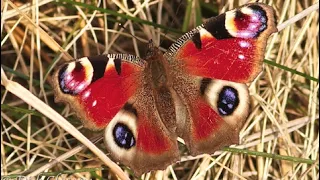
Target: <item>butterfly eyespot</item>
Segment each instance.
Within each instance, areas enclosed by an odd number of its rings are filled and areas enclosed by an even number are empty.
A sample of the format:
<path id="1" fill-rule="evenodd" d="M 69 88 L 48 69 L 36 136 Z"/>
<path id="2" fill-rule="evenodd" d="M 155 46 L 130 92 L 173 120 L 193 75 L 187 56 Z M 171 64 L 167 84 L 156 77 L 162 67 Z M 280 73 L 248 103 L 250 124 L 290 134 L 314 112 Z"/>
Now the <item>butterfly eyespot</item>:
<path id="1" fill-rule="evenodd" d="M 70 63 L 63 66 L 60 70 L 58 76 L 59 86 L 62 92 L 66 94 L 76 95 L 82 92 L 91 82 L 93 71 L 93 69 L 89 61 L 85 58 L 86 59 L 82 59 L 79 61 Z"/>
<path id="2" fill-rule="evenodd" d="M 247 39 L 250 38 L 255 38 L 259 37 L 260 33 L 264 32 L 268 27 L 267 28 L 268 18 L 266 12 L 263 8 L 257 5 L 253 5 L 239 9 L 235 11 L 231 11 L 226 13 L 226 17 L 225 26 L 229 34 L 234 37 L 243 38 Z"/>
<path id="3" fill-rule="evenodd" d="M 125 149 L 129 149 L 135 146 L 135 142 L 136 142 L 133 134 L 131 130 L 125 124 L 121 123 L 117 123 L 114 128 L 113 131 L 113 137 L 116 144 L 120 147 Z"/>
<path id="4" fill-rule="evenodd" d="M 224 86 L 226 87 L 223 87 L 219 94 L 218 104 L 217 105 L 219 113 L 219 114 L 223 116 L 230 115 L 232 114 L 239 104 L 239 99 L 237 90 L 232 87 L 228 86 Z"/>

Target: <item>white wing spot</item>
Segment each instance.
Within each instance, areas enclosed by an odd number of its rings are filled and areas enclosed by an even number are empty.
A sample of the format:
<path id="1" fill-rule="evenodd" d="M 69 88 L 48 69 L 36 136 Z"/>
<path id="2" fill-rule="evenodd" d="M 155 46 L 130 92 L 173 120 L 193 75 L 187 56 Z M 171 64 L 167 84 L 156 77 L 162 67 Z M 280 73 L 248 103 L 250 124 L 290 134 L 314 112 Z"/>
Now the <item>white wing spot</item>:
<path id="1" fill-rule="evenodd" d="M 83 96 L 85 99 L 89 97 L 91 93 L 90 90 L 87 90 L 84 94 Z"/>
<path id="2" fill-rule="evenodd" d="M 238 57 L 240 60 L 244 60 L 245 58 L 243 54 L 239 54 L 241 55 L 238 55 Z"/>
<path id="3" fill-rule="evenodd" d="M 82 91 L 84 89 L 85 85 L 84 83 L 81 83 L 77 88 L 78 91 Z"/>
<path id="4" fill-rule="evenodd" d="M 250 30 L 254 30 L 259 26 L 256 24 L 250 24 L 249 28 Z"/>
<path id="5" fill-rule="evenodd" d="M 92 107 L 96 106 L 97 102 L 97 100 L 96 100 L 92 103 Z"/>
<path id="6" fill-rule="evenodd" d="M 68 81 L 71 80 L 71 75 L 69 73 L 66 77 L 67 82 Z"/>
<path id="7" fill-rule="evenodd" d="M 246 48 L 250 47 L 250 43 L 246 41 L 240 41 L 239 43 L 240 47 L 245 48 Z"/>
<path id="8" fill-rule="evenodd" d="M 259 22 L 259 17 L 254 15 L 250 18 L 252 18 L 252 22 L 253 21 Z"/>

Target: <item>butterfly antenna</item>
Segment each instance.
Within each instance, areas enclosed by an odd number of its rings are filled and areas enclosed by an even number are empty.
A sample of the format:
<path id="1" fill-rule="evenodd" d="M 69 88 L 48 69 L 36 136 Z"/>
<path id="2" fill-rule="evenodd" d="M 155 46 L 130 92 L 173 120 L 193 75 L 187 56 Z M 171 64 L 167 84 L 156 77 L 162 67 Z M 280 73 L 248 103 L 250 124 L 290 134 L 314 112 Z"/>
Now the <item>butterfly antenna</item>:
<path id="1" fill-rule="evenodd" d="M 131 33 L 129 29 L 123 26 L 122 23 L 117 24 L 122 28 L 127 31 L 128 35 L 129 34 L 134 38 L 139 41 L 145 43 L 143 41 L 136 36 Z"/>

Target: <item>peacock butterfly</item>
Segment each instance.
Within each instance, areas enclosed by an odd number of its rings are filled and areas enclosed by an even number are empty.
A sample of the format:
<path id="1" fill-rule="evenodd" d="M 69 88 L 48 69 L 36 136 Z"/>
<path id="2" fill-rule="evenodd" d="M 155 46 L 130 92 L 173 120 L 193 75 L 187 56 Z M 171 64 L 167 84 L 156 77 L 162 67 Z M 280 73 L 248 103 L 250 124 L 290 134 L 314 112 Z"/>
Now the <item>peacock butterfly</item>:
<path id="1" fill-rule="evenodd" d="M 193 156 L 206 153 L 211 154 L 225 146 L 239 143 L 239 133 L 249 113 L 249 96 L 248 89 L 245 83 L 249 83 L 261 72 L 263 58 L 268 37 L 277 31 L 274 11 L 272 7 L 261 3 L 253 3 L 211 18 L 201 25 L 180 37 L 164 54 L 152 42 L 148 42 L 148 51 L 144 59 L 132 55 L 122 54 L 109 54 L 92 57 L 84 57 L 60 66 L 53 74 L 52 79 L 56 101 L 67 103 L 75 110 L 85 126 L 93 130 L 104 130 L 105 144 L 112 157 L 131 168 L 138 175 L 153 170 L 163 169 L 179 160 L 179 151 L 176 137 L 181 137 L 185 142 L 188 149 Z"/>

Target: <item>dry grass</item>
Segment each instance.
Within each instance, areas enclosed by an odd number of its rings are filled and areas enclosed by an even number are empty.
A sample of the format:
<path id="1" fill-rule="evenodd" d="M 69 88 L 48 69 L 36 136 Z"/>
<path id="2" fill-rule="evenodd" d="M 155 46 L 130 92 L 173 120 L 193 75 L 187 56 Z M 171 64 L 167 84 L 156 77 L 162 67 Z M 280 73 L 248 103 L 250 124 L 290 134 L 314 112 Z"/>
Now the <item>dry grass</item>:
<path id="1" fill-rule="evenodd" d="M 143 56 L 145 42 L 152 39 L 166 49 L 179 35 L 169 30 L 165 34 L 163 29 L 107 15 L 90 9 L 72 5 L 65 5 L 48 0 L 34 1 L 30 4 L 23 1 L 5 1 L 1 2 L 1 30 L 2 34 L 1 49 L 2 66 L 1 73 L 1 126 L 1 169 L 2 177 L 15 177 L 19 175 L 36 176 L 41 173 L 47 176 L 94 178 L 110 179 L 115 177 L 115 172 L 120 177 L 132 176 L 127 168 L 120 165 L 122 170 L 105 155 L 103 144 L 88 131 L 82 127 L 68 107 L 53 102 L 52 90 L 47 81 L 53 67 L 58 63 L 80 57 L 105 53 L 128 53 Z M 287 24 L 283 30 L 270 38 L 265 58 L 284 66 L 284 69 L 265 63 L 264 72 L 249 86 L 252 97 L 252 111 L 241 133 L 242 142 L 238 149 L 247 148 L 253 155 L 249 155 L 239 150 L 235 153 L 231 149 L 208 156 L 188 157 L 186 150 L 181 150 L 184 155 L 180 162 L 169 167 L 164 171 L 151 172 L 141 177 L 143 179 L 299 179 L 319 179 L 319 134 L 318 81 L 309 77 L 319 77 L 319 14 L 307 12 L 308 16 L 293 24 Z M 138 3 L 136 7 L 115 1 L 88 1 L 89 4 L 95 4 L 141 19 L 179 29 L 185 24 L 183 18 L 187 2 L 182 2 L 178 8 L 179 2 L 171 1 L 149 1 Z M 317 2 L 313 0 L 304 0 L 290 1 L 276 0 L 272 1 L 263 1 L 275 6 L 280 24 Z M 246 3 L 248 1 L 230 1 L 216 0 L 217 4 L 212 6 L 222 12 Z M 99 141 L 95 146 L 82 134 Z M 191 18 L 186 27 L 193 27 L 196 20 Z M 120 20 L 127 30 L 119 27 L 115 20 Z M 142 43 L 131 37 L 128 32 L 136 36 Z M 289 69 L 300 71 L 302 76 Z M 190 12 L 197 14 L 194 7 Z M 316 161 L 304 161 L 303 158 Z M 63 117 L 68 118 L 70 125 Z M 203 9 L 203 15 L 208 10 Z M 87 146 L 80 145 L 79 141 Z"/>

